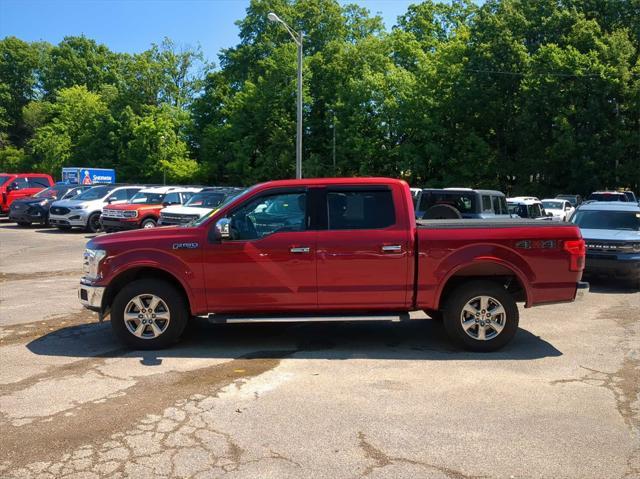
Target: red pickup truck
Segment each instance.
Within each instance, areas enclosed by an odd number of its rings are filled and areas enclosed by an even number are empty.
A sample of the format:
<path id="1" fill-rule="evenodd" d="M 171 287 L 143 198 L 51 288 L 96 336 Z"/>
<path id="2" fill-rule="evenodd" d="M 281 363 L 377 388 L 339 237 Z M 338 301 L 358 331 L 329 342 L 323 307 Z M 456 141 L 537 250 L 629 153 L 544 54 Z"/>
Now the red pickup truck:
<path id="1" fill-rule="evenodd" d="M 54 185 L 54 182 L 51 176 L 47 174 L 31 173 L 0 173 L 0 217 L 9 215 L 10 205 L 16 200 L 29 197 L 44 189 Z"/>
<path id="2" fill-rule="evenodd" d="M 190 316 L 209 316 L 213 321 L 364 319 L 404 319 L 410 311 L 423 310 L 433 317 L 442 317 L 447 333 L 462 346 L 475 351 L 492 351 L 511 341 L 518 327 L 518 301 L 528 306 L 573 301 L 590 287 L 581 281 L 586 249 L 579 230 L 575 225 L 521 220 L 415 220 L 410 189 L 404 181 L 380 178 L 277 180 L 254 186 L 208 215 L 188 225 L 120 233 L 91 239 L 84 254 L 84 272 L 79 291 L 81 304 L 100 313 L 101 319 L 110 313 L 113 332 L 128 345 L 141 350 L 165 347 L 179 339 Z"/>

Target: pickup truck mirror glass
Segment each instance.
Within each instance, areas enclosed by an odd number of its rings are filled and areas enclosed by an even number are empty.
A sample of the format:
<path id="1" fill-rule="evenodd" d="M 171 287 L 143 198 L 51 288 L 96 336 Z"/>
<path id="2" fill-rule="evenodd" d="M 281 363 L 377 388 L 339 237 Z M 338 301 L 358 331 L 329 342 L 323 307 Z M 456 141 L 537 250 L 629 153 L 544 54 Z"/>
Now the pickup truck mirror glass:
<path id="1" fill-rule="evenodd" d="M 216 237 L 220 239 L 220 240 L 225 239 L 230 239 L 230 234 L 229 230 L 230 220 L 227 218 L 223 218 L 218 220 L 215 226 L 216 233 Z"/>

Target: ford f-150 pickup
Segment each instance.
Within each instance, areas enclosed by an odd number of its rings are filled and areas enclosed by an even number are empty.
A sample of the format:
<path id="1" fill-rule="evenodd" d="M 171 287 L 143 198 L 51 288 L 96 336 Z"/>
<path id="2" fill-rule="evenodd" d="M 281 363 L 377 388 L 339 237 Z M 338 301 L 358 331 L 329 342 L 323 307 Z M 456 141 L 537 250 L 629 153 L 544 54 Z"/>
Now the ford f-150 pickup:
<path id="1" fill-rule="evenodd" d="M 588 290 L 588 284 L 580 282 L 585 260 L 585 244 L 576 225 L 514 219 L 502 220 L 416 220 L 409 186 L 404 181 L 380 178 L 277 180 L 254 186 L 221 206 L 216 211 L 187 225 L 117 233 L 91 239 L 84 254 L 84 274 L 78 291 L 83 306 L 99 312 L 101 319 L 110 314 L 113 332 L 128 345 L 139 350 L 166 347 L 179 339 L 190 317 L 205 316 L 213 321 L 365 319 L 408 319 L 410 311 L 423 310 L 433 318 L 442 318 L 448 336 L 465 348 L 477 351 L 493 351 L 507 344 L 517 332 L 519 317 L 517 301 L 528 307 L 544 304 L 572 301 Z"/>

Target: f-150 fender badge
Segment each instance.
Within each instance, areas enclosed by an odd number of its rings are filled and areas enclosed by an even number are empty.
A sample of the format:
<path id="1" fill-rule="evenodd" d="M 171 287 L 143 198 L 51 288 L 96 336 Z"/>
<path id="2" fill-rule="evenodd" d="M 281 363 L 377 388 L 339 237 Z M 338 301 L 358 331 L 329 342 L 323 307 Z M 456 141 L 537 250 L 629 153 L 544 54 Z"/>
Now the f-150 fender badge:
<path id="1" fill-rule="evenodd" d="M 184 243 L 173 243 L 173 248 L 174 250 L 181 249 L 196 249 L 199 247 L 199 243 L 195 242 L 186 242 Z"/>

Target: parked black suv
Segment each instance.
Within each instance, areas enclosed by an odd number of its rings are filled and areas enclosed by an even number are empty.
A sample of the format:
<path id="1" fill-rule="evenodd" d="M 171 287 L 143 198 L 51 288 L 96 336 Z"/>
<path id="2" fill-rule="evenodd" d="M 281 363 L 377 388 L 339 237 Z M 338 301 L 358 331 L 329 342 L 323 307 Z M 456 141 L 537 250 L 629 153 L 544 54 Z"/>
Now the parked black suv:
<path id="1" fill-rule="evenodd" d="M 92 185 L 87 186 L 79 185 L 57 184 L 40 191 L 34 195 L 29 197 L 16 200 L 12 202 L 9 213 L 10 220 L 14 221 L 20 226 L 28 226 L 34 223 L 39 223 L 47 226 L 49 222 L 49 211 L 52 203 L 57 200 L 68 199 L 72 199 L 82 192 L 92 187 Z"/>

